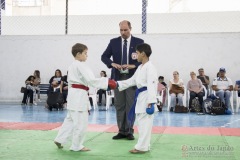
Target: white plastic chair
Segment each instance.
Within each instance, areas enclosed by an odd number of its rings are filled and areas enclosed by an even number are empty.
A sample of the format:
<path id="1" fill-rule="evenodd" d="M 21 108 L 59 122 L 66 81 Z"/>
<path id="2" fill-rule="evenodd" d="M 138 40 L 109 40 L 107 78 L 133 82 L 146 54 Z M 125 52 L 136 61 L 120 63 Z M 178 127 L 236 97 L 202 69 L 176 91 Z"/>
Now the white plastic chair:
<path id="1" fill-rule="evenodd" d="M 89 97 L 91 97 L 93 102 L 93 104 L 94 110 L 97 106 L 97 89 L 95 88 L 90 88 L 89 93 Z"/>
<path id="2" fill-rule="evenodd" d="M 159 101 L 164 105 L 162 106 L 168 106 L 168 90 L 166 87 L 166 90 L 163 90 L 162 89 L 161 94 L 157 93 L 157 102 L 159 102 Z M 164 91 L 166 91 L 165 103 L 163 104 L 163 97 Z"/>
<path id="3" fill-rule="evenodd" d="M 184 84 L 184 91 L 183 100 L 183 104 L 186 108 L 187 93 L 186 87 Z M 170 111 L 171 99 L 171 94 L 169 94 L 170 86 L 168 89 L 168 109 L 166 110 Z"/>
<path id="4" fill-rule="evenodd" d="M 157 96 L 157 100 L 161 102 L 162 103 L 163 96 L 163 92 L 162 90 L 160 95 L 158 91 Z"/>
<path id="5" fill-rule="evenodd" d="M 108 91 L 106 91 L 106 110 L 108 110 L 112 101 L 112 98 L 114 98 L 114 91 L 112 90 Z"/>
<path id="6" fill-rule="evenodd" d="M 230 103 L 232 111 L 233 114 L 234 112 L 233 99 L 234 95 L 232 94 L 234 94 L 232 90 L 231 92 Z M 213 93 L 216 97 L 216 92 L 213 90 L 212 89 L 212 95 Z"/>

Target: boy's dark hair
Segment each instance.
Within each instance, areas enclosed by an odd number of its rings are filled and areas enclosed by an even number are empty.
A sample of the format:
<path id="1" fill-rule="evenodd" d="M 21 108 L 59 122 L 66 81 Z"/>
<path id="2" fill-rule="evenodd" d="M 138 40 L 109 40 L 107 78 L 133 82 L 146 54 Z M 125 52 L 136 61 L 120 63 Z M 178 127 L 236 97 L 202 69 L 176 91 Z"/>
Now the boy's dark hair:
<path id="1" fill-rule="evenodd" d="M 158 80 L 162 79 L 163 81 L 164 79 L 164 77 L 163 76 L 159 76 Z"/>
<path id="2" fill-rule="evenodd" d="M 145 53 L 147 57 L 150 57 L 151 53 L 152 53 L 151 46 L 145 43 L 141 43 L 143 44 L 140 44 L 136 46 L 136 50 L 140 52 L 140 53 L 143 52 Z"/>
<path id="3" fill-rule="evenodd" d="M 72 48 L 72 54 L 75 58 L 78 52 L 81 54 L 84 50 L 88 49 L 86 45 L 80 43 L 76 43 Z"/>

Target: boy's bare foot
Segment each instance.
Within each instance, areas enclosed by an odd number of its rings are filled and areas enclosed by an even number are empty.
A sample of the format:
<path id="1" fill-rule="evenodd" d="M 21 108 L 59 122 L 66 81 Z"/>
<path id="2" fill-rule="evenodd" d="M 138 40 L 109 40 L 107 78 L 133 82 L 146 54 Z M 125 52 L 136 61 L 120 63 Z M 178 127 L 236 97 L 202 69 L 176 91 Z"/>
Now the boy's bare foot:
<path id="1" fill-rule="evenodd" d="M 61 143 L 55 141 L 53 142 L 57 145 L 58 149 L 62 149 L 63 147 L 61 144 Z"/>
<path id="2" fill-rule="evenodd" d="M 81 151 L 85 152 L 88 151 L 92 151 L 88 148 L 85 147 L 80 150 Z"/>
<path id="3" fill-rule="evenodd" d="M 135 149 L 131 150 L 128 152 L 135 154 L 141 153 L 145 153 L 147 151 L 142 151 Z"/>

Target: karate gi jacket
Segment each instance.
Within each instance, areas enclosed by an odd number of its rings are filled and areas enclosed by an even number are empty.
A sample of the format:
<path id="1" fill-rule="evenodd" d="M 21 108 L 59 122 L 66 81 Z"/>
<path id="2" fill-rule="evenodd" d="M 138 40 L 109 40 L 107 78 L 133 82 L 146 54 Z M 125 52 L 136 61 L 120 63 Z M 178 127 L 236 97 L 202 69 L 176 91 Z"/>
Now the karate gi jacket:
<path id="1" fill-rule="evenodd" d="M 124 90 L 132 86 L 137 86 L 137 88 L 147 87 L 147 90 L 140 93 L 139 94 L 137 100 L 135 111 L 135 113 L 146 113 L 146 109 L 148 104 L 153 103 L 157 104 L 157 88 L 158 80 L 157 73 L 156 69 L 150 61 L 148 61 L 148 62 L 143 65 L 143 64 L 140 65 L 132 77 L 126 80 L 122 81 L 118 81 L 119 87 L 118 86 L 119 90 L 120 91 Z M 156 104 L 155 106 L 155 111 L 157 111 Z"/>
<path id="2" fill-rule="evenodd" d="M 96 78 L 91 70 L 86 64 L 86 62 L 81 62 L 77 60 L 76 60 L 69 66 L 68 71 L 68 90 L 67 105 L 67 109 L 77 111 L 87 111 L 91 108 L 89 100 L 88 92 L 85 90 L 77 88 L 71 88 L 72 84 L 79 84 L 87 86 L 106 90 L 108 86 L 108 78 L 104 77 L 98 78 Z"/>

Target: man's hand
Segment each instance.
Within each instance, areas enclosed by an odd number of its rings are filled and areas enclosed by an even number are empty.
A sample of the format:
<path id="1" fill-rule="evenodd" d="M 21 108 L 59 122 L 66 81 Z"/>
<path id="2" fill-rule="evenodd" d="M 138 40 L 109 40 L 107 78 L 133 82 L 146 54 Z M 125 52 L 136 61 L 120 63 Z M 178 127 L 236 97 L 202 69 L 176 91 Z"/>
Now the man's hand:
<path id="1" fill-rule="evenodd" d="M 119 70 L 122 69 L 122 66 L 118 64 L 114 63 L 112 63 L 111 66 Z"/>
<path id="2" fill-rule="evenodd" d="M 136 66 L 131 64 L 126 65 L 128 64 L 126 64 L 121 66 L 123 67 L 121 68 L 126 69 L 132 69 L 136 68 Z"/>

